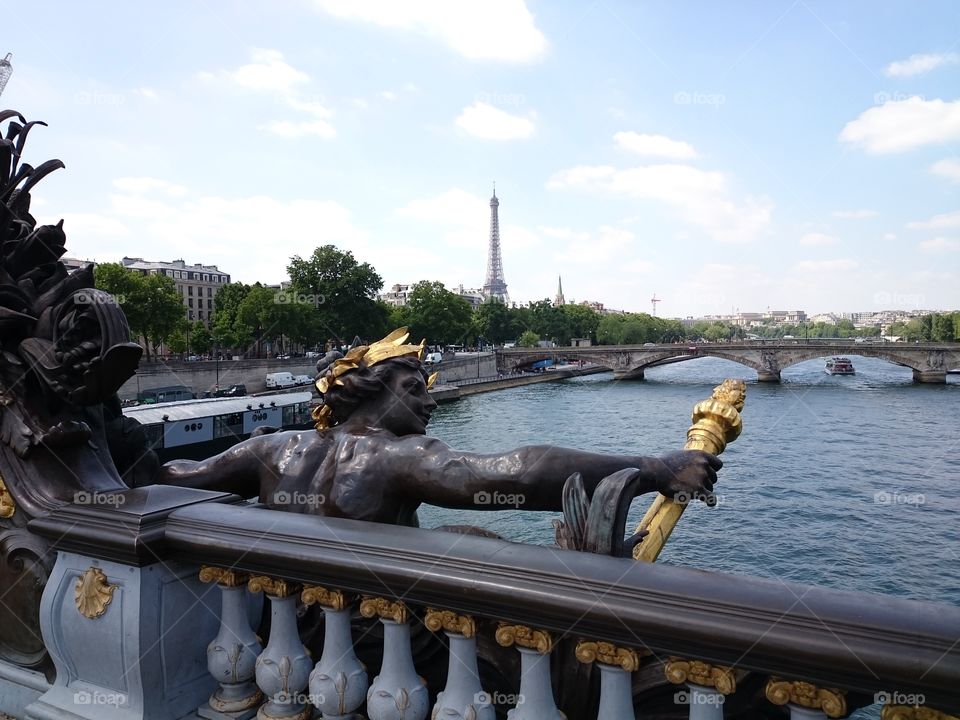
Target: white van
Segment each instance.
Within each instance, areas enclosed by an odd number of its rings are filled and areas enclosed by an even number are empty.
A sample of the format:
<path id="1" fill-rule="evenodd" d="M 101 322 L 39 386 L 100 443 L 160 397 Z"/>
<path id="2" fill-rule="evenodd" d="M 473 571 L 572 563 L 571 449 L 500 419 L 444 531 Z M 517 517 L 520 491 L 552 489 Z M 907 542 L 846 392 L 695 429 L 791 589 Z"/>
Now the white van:
<path id="1" fill-rule="evenodd" d="M 442 362 L 443 357 L 442 353 L 436 352 L 431 353 L 427 353 L 424 360 L 424 364 L 433 364 Z"/>
<path id="2" fill-rule="evenodd" d="M 276 372 L 266 374 L 266 388 L 271 389 L 294 387 L 296 384 L 294 377 L 291 372 Z"/>

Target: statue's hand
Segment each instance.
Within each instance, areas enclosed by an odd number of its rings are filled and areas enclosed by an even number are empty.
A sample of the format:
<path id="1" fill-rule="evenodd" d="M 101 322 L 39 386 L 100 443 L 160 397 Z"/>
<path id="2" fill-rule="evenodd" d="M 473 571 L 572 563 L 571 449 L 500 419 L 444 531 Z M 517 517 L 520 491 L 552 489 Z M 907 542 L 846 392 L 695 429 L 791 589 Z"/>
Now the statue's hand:
<path id="1" fill-rule="evenodd" d="M 717 456 L 701 451 L 688 450 L 669 453 L 660 459 L 666 469 L 657 480 L 657 490 L 674 501 L 686 503 L 694 499 L 702 500 L 710 507 L 716 505 L 716 498 L 713 493 L 713 487 L 717 479 L 717 472 L 722 466 L 722 462 Z"/>

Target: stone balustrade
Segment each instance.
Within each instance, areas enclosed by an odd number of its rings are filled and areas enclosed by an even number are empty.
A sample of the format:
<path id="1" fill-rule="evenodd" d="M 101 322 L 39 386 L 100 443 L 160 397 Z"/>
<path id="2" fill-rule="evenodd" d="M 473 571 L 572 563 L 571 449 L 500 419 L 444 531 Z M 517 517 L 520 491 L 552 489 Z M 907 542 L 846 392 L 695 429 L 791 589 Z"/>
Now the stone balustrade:
<path id="1" fill-rule="evenodd" d="M 955 679 L 960 675 L 960 610 L 948 606 L 781 583 L 470 536 L 278 512 L 240 503 L 236 497 L 177 488 L 140 488 L 109 509 L 69 506 L 36 522 L 32 529 L 52 539 L 59 558 L 41 607 L 44 636 L 56 666 L 56 683 L 23 714 L 35 720 L 67 717 L 116 720 L 202 717 L 208 720 L 304 718 L 391 720 L 489 720 L 506 715 L 510 720 L 627 720 L 686 712 L 692 720 L 719 720 L 731 705 L 746 702 L 785 706 L 793 720 L 846 717 L 854 708 L 884 699 L 886 719 L 945 718 L 960 711 Z M 322 652 L 307 627 L 312 616 L 322 630 Z M 86 698 L 110 698 L 108 709 Z M 95 662 L 88 651 L 92 642 L 99 644 Z"/>

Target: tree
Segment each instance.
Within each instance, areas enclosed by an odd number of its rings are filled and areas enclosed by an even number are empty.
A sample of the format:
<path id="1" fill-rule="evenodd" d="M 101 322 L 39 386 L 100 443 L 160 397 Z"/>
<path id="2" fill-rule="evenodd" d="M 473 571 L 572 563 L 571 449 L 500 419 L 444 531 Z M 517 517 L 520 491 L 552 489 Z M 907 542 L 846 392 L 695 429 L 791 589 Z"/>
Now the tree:
<path id="1" fill-rule="evenodd" d="M 143 275 L 143 284 L 140 292 L 134 295 L 133 303 L 142 303 L 145 312 L 144 335 L 149 347 L 152 344 L 155 353 L 159 344 L 177 329 L 184 331 L 186 323 L 182 298 L 172 278 L 158 274 Z M 149 348 L 147 353 L 149 358 Z"/>
<path id="2" fill-rule="evenodd" d="M 535 332 L 530 330 L 526 330 L 520 336 L 518 342 L 518 346 L 523 347 L 537 347 L 541 337 Z"/>
<path id="3" fill-rule="evenodd" d="M 167 338 L 167 348 L 173 353 L 179 355 L 185 352 L 188 346 L 187 338 L 182 330 L 178 328 L 173 331 Z"/>
<path id="4" fill-rule="evenodd" d="M 469 303 L 458 295 L 447 290 L 441 282 L 421 281 L 415 285 L 408 299 L 408 307 L 411 332 L 415 338 L 425 337 L 430 344 L 439 345 L 459 343 L 468 338 L 473 328 L 473 312 Z"/>
<path id="5" fill-rule="evenodd" d="M 390 309 L 376 300 L 375 295 L 383 286 L 382 278 L 369 263 L 358 263 L 350 251 L 342 252 L 333 245 L 326 245 L 316 249 L 307 260 L 295 255 L 287 268 L 291 281 L 291 291 L 299 297 L 303 296 L 317 307 L 320 326 L 328 337 L 336 338 L 339 343 L 348 342 L 356 335 L 363 337 L 379 337 L 387 322 Z"/>
<path id="6" fill-rule="evenodd" d="M 140 273 L 129 269 L 118 263 L 105 263 L 96 265 L 94 269 L 95 287 L 111 294 L 123 310 L 130 328 L 132 340 L 138 341 L 144 335 L 146 324 L 145 308 L 133 299 L 142 295 L 143 282 L 144 276 Z M 147 359 L 149 359 L 149 348 L 147 348 Z M 146 340 L 142 344 L 146 345 Z"/>
<path id="7" fill-rule="evenodd" d="M 487 300 L 477 309 L 475 317 L 478 334 L 491 343 L 499 345 L 516 337 L 512 324 L 511 313 L 510 309 L 502 302 Z"/>
<path id="8" fill-rule="evenodd" d="M 190 348 L 194 353 L 201 354 L 205 354 L 212 348 L 213 342 L 213 337 L 209 329 L 200 321 L 196 321 L 192 326 L 190 330 L 190 338 L 189 342 Z"/>

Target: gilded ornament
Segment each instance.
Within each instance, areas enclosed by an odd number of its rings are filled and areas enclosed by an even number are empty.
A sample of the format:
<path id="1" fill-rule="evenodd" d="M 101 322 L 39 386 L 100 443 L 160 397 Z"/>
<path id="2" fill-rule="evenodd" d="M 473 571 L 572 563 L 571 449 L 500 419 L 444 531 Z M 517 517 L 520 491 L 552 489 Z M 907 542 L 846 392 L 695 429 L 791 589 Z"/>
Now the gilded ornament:
<path id="1" fill-rule="evenodd" d="M 9 518 L 13 516 L 16 510 L 16 505 L 4 482 L 2 475 L 0 475 L 0 519 Z"/>
<path id="2" fill-rule="evenodd" d="M 232 569 L 226 569 L 209 566 L 202 566 L 199 575 L 199 580 L 204 583 L 216 582 L 218 585 L 226 587 L 238 587 L 246 583 L 249 576 Z"/>
<path id="3" fill-rule="evenodd" d="M 113 594 L 119 585 L 111 585 L 102 570 L 96 567 L 90 567 L 82 575 L 78 577 L 75 589 L 75 603 L 80 614 L 89 619 L 93 619 L 102 616 L 112 600 Z"/>
<path id="4" fill-rule="evenodd" d="M 248 585 L 249 590 L 254 593 L 263 592 L 272 597 L 283 598 L 293 595 L 299 591 L 300 586 L 294 583 L 281 579 L 276 579 L 265 576 L 253 576 L 249 578 Z"/>
<path id="5" fill-rule="evenodd" d="M 345 610 L 350 598 L 341 591 L 337 590 L 330 590 L 320 586 L 304 586 L 301 595 L 301 601 L 308 606 L 316 603 L 323 607 L 338 611 Z"/>
<path id="6" fill-rule="evenodd" d="M 775 677 L 771 677 L 766 686 L 765 693 L 768 700 L 777 705 L 784 705 L 790 703 L 803 707 L 822 710 L 828 717 L 838 718 L 846 715 L 846 691 L 834 688 L 821 688 L 805 681 L 790 681 Z"/>
<path id="7" fill-rule="evenodd" d="M 635 672 L 639 666 L 639 655 L 635 649 L 620 647 L 608 642 L 583 641 L 577 644 L 575 653 L 578 660 L 583 663 L 599 662 L 607 665 L 618 666 L 626 672 Z"/>
<path id="8" fill-rule="evenodd" d="M 698 403 L 691 414 L 693 423 L 688 430 L 684 450 L 701 450 L 718 455 L 742 433 L 741 411 L 744 405 L 746 389 L 744 381 L 728 379 L 714 389 L 711 398 Z M 658 494 L 651 504 L 637 528 L 637 533 L 647 531 L 647 535 L 633 550 L 634 559 L 650 562 L 656 561 L 687 505 Z"/>
<path id="9" fill-rule="evenodd" d="M 697 660 L 686 660 L 672 656 L 664 665 L 664 669 L 667 680 L 674 684 L 683 684 L 688 683 L 713 688 L 724 696 L 736 692 L 736 679 L 733 669 L 727 666 L 713 665 Z"/>
<path id="10" fill-rule="evenodd" d="M 404 623 L 408 621 L 410 614 L 406 606 L 401 601 L 391 601 L 385 598 L 379 597 L 371 597 L 365 596 L 362 600 L 360 606 L 360 612 L 363 617 L 370 618 L 377 616 L 383 619 L 389 619 L 399 623 Z"/>
<path id="11" fill-rule="evenodd" d="M 426 627 L 433 632 L 437 632 L 442 629 L 448 632 L 461 635 L 468 638 L 476 636 L 476 624 L 472 616 L 466 615 L 460 615 L 451 611 L 428 608 L 424 620 Z"/>
<path id="12" fill-rule="evenodd" d="M 548 631 L 534 629 L 521 625 L 510 625 L 506 623 L 500 623 L 495 635 L 496 640 L 501 646 L 508 647 L 515 644 L 520 647 L 537 650 L 541 654 L 548 654 L 552 649 L 554 640 Z"/>
<path id="13" fill-rule="evenodd" d="M 929 707 L 921 706 L 886 705 L 882 708 L 881 715 L 881 720 L 958 720 L 957 716 L 952 716 Z"/>

